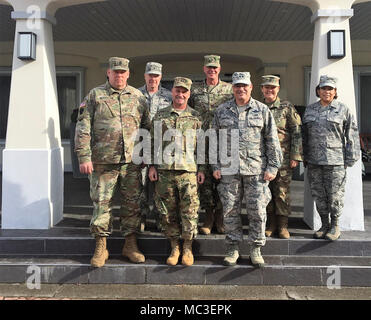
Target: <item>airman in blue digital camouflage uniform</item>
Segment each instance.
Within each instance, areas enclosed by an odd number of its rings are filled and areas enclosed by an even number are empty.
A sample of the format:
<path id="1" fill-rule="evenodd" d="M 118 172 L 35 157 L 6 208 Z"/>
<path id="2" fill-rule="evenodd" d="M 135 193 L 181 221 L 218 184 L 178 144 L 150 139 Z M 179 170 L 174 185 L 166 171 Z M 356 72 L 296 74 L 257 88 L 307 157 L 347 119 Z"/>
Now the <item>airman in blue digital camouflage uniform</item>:
<path id="1" fill-rule="evenodd" d="M 232 76 L 234 99 L 220 105 L 214 114 L 213 127 L 219 134 L 218 148 L 213 152 L 218 154 L 218 161 L 213 166 L 213 176 L 221 181 L 218 187 L 219 195 L 223 206 L 224 222 L 226 237 L 226 255 L 224 259 L 224 265 L 235 265 L 239 256 L 239 245 L 243 240 L 243 231 L 241 219 L 241 198 L 245 197 L 249 224 L 249 230 L 248 241 L 250 245 L 250 257 L 252 264 L 260 267 L 264 265 L 264 260 L 259 249 L 265 244 L 266 207 L 272 197 L 268 185 L 275 177 L 282 161 L 282 155 L 274 118 L 267 106 L 251 97 L 252 85 L 249 72 L 235 72 Z M 223 151 L 230 160 L 223 160 Z M 226 139 L 221 138 L 224 132 Z"/>
<path id="2" fill-rule="evenodd" d="M 353 166 L 360 157 L 360 153 L 359 134 L 355 118 L 348 108 L 345 104 L 337 100 L 337 79 L 326 75 L 320 76 L 320 82 L 316 89 L 316 94 L 320 100 L 306 107 L 305 113 L 303 119 L 303 140 L 304 162 L 308 169 L 307 174 L 313 199 L 315 200 L 317 210 L 320 216 L 322 224 L 321 228 L 314 234 L 314 238 L 320 239 L 325 238 L 332 241 L 337 240 L 340 236 L 339 220 L 344 204 L 344 200 L 346 177 L 346 168 Z"/>

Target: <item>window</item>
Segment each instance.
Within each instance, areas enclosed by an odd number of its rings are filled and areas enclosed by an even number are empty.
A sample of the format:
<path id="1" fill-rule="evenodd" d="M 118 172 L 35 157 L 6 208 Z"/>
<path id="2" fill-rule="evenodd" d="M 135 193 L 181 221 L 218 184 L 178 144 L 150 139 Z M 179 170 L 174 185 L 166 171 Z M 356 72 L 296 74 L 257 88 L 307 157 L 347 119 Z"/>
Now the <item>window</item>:
<path id="1" fill-rule="evenodd" d="M 60 122 L 61 134 L 61 139 L 70 139 L 70 128 L 71 116 L 73 109 L 77 108 L 81 102 L 83 97 L 83 89 L 84 69 L 79 67 L 57 67 L 57 79 L 58 101 Z M 10 91 L 11 69 L 9 68 L 2 68 L 0 71 L 0 139 L 6 139 L 6 133 L 9 102 Z"/>
<path id="2" fill-rule="evenodd" d="M 370 105 L 371 101 L 370 97 L 371 83 L 371 66 L 354 66 L 354 78 L 355 92 L 356 102 L 358 113 L 358 124 L 360 133 L 364 133 L 371 134 L 371 110 Z"/>
<path id="3" fill-rule="evenodd" d="M 7 122 L 9 101 L 10 91 L 11 75 L 9 70 L 3 69 L 4 70 L 0 70 L 0 139 L 5 139 L 6 137 Z"/>
<path id="4" fill-rule="evenodd" d="M 370 95 L 371 89 L 371 74 L 361 74 L 360 77 L 360 95 L 361 115 L 359 127 L 360 127 L 360 132 L 363 133 L 371 134 L 371 99 Z"/>
<path id="5" fill-rule="evenodd" d="M 83 98 L 82 94 L 83 90 L 83 81 L 84 69 L 77 67 L 57 67 L 57 79 L 58 101 L 60 122 L 61 134 L 61 139 L 70 139 L 70 131 L 71 115 L 73 110 L 79 106 Z"/>

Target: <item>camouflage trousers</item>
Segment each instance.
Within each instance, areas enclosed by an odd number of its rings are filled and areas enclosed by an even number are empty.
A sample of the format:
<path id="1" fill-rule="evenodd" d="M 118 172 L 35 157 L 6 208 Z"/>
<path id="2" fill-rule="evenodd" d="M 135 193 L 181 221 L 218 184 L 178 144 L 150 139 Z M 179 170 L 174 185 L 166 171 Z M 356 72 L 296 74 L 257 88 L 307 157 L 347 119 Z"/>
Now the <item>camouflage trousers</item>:
<path id="1" fill-rule="evenodd" d="M 141 194 L 140 171 L 140 167 L 131 163 L 128 164 L 94 164 L 94 171 L 89 175 L 90 185 L 90 195 L 94 206 L 92 218 L 90 224 L 90 230 L 93 236 L 109 236 L 113 230 L 113 218 L 112 213 L 113 197 L 117 188 L 120 193 L 120 230 L 124 237 L 137 231 L 140 224 L 140 212 L 139 199 Z"/>
<path id="2" fill-rule="evenodd" d="M 200 205 L 202 209 L 217 209 L 221 211 L 222 211 L 222 206 L 217 189 L 217 186 L 219 182 L 214 179 L 212 172 L 213 174 L 211 166 L 207 166 L 207 170 L 205 172 L 205 179 L 204 183 L 199 186 L 199 193 Z"/>
<path id="3" fill-rule="evenodd" d="M 155 213 L 157 217 L 157 212 L 154 200 L 155 187 L 155 183 L 150 181 L 148 175 L 148 168 L 146 167 L 141 170 L 141 179 L 143 188 L 142 191 L 140 199 L 140 205 L 142 218 L 143 217 L 149 216 L 149 215 L 151 211 L 155 212 Z"/>
<path id="4" fill-rule="evenodd" d="M 321 215 L 328 216 L 329 213 L 332 218 L 336 218 L 340 217 L 344 205 L 344 201 L 346 178 L 346 169 L 341 165 L 332 166 L 324 165 L 316 165 L 308 164 L 308 169 L 307 174 L 312 196 L 316 204 L 317 211 Z"/>
<path id="5" fill-rule="evenodd" d="M 197 190 L 197 182 L 196 173 L 192 172 L 169 170 L 158 170 L 158 180 L 155 184 L 155 200 L 156 206 L 162 218 L 162 226 L 164 233 L 169 239 L 181 237 L 186 240 L 190 240 L 196 237 L 197 232 L 199 201 Z"/>
<path id="6" fill-rule="evenodd" d="M 291 212 L 290 186 L 292 178 L 292 169 L 287 167 L 278 169 L 277 175 L 275 179 L 269 183 L 269 187 L 272 195 L 272 199 L 269 203 L 267 207 L 267 214 L 273 214 L 283 216 L 290 216 Z"/>
<path id="7" fill-rule="evenodd" d="M 218 187 L 220 198 L 223 205 L 224 224 L 227 244 L 237 244 L 243 241 L 243 229 L 241 215 L 241 206 L 243 197 L 245 197 L 248 220 L 249 220 L 248 243 L 260 246 L 264 246 L 266 241 L 265 233 L 266 215 L 266 207 L 271 199 L 271 193 L 268 186 L 268 182 L 263 179 L 263 175 L 246 176 L 236 175 L 223 176 Z"/>

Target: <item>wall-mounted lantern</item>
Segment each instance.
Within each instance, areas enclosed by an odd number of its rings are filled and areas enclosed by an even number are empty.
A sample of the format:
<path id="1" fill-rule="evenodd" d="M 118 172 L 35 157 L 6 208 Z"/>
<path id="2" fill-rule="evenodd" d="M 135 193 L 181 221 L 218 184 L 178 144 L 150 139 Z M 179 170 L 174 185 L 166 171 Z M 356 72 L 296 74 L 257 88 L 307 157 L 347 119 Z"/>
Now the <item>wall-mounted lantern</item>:
<path id="1" fill-rule="evenodd" d="M 345 30 L 330 30 L 327 35 L 327 41 L 328 59 L 337 59 L 345 57 L 346 52 L 345 51 Z"/>
<path id="2" fill-rule="evenodd" d="M 36 34 L 31 32 L 19 32 L 18 35 L 18 46 L 17 57 L 22 60 L 36 60 Z"/>

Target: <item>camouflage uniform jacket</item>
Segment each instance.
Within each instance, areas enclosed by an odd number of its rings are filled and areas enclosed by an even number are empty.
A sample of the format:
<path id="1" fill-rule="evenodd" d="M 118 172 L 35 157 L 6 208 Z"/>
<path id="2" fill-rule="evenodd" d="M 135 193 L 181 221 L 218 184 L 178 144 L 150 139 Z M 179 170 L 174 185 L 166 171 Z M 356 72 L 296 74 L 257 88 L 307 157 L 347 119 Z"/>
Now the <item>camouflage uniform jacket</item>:
<path id="1" fill-rule="evenodd" d="M 198 112 L 188 106 L 184 111 L 180 112 L 175 110 L 172 104 L 166 108 L 159 110 L 153 119 L 151 133 L 152 141 L 152 145 L 154 149 L 154 162 L 158 170 L 181 170 L 191 172 L 204 171 L 204 168 L 201 164 L 198 168 L 197 161 L 197 130 L 201 128 L 202 123 L 199 116 Z M 176 132 L 180 135 L 175 135 Z"/>
<path id="2" fill-rule="evenodd" d="M 147 105 L 144 96 L 136 89 L 128 85 L 124 90 L 120 91 L 113 89 L 108 82 L 107 83 L 91 90 L 80 106 L 75 137 L 75 148 L 80 164 L 91 161 L 98 164 L 105 164 L 128 163 L 132 161 L 132 156 L 136 137 L 135 133 L 140 127 L 150 130 L 150 122 Z"/>
<path id="3" fill-rule="evenodd" d="M 289 167 L 290 160 L 303 161 L 302 141 L 301 126 L 301 119 L 294 106 L 290 102 L 286 101 L 281 102 L 279 97 L 272 103 L 268 104 L 265 102 L 268 106 L 274 117 L 278 132 L 278 137 L 280 142 L 283 158 L 282 167 Z"/>
<path id="4" fill-rule="evenodd" d="M 328 107 L 323 107 L 319 101 L 306 107 L 305 113 L 303 119 L 303 138 L 304 160 L 309 163 L 317 165 L 344 165 L 351 166 L 359 159 L 360 155 L 359 135 L 354 116 L 344 104 L 334 99 Z"/>
<path id="5" fill-rule="evenodd" d="M 220 80 L 218 84 L 214 86 L 208 86 L 205 81 L 198 83 L 193 84 L 191 90 L 191 96 L 189 101 L 189 105 L 193 108 L 200 113 L 203 123 L 203 129 L 206 130 L 210 128 L 212 124 L 213 116 L 215 111 L 219 105 L 233 98 L 232 84 Z"/>
<path id="6" fill-rule="evenodd" d="M 218 161 L 217 165 L 212 165 L 213 171 L 222 169 L 222 175 L 224 170 L 225 174 L 258 175 L 267 171 L 275 175 L 281 165 L 282 155 L 275 122 L 272 114 L 266 105 L 250 97 L 250 101 L 246 106 L 246 110 L 240 113 L 234 99 L 220 105 L 214 114 L 213 127 L 217 132 L 221 129 L 226 129 L 228 145 L 226 147 L 228 157 L 235 156 L 232 151 L 233 146 L 231 146 L 232 136 L 232 129 L 238 130 L 239 145 L 237 150 L 238 154 L 238 168 L 237 172 L 229 171 L 230 163 L 226 164 L 221 163 L 220 158 L 219 150 L 214 152 L 218 152 Z M 221 149 L 221 140 L 219 131 L 219 138 L 218 149 Z M 214 144 L 210 144 L 210 148 L 214 148 Z"/>
<path id="7" fill-rule="evenodd" d="M 171 91 L 167 90 L 167 89 L 160 86 L 158 91 L 151 96 L 148 92 L 146 88 L 146 85 L 145 85 L 137 89 L 145 96 L 147 103 L 149 107 L 150 119 L 152 120 L 157 112 L 157 111 L 167 107 L 168 105 L 172 103 L 172 96 Z"/>

